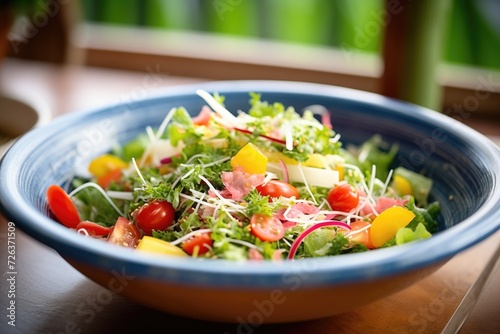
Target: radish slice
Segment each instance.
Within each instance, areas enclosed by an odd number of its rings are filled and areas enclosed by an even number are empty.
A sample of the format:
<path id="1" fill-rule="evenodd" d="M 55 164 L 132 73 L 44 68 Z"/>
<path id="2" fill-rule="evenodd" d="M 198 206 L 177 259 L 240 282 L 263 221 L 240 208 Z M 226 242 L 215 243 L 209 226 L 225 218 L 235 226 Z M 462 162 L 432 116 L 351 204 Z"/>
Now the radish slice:
<path id="1" fill-rule="evenodd" d="M 287 167 L 285 163 L 280 158 L 279 162 L 282 170 L 283 177 L 283 181 L 289 183 L 289 176 Z"/>
<path id="2" fill-rule="evenodd" d="M 160 163 L 163 164 L 168 164 L 172 162 L 173 161 L 173 157 L 171 155 L 170 157 L 166 157 L 160 160 Z"/>
<path id="3" fill-rule="evenodd" d="M 267 139 L 271 141 L 282 145 L 286 145 L 286 144 L 285 140 L 283 140 L 265 135 L 262 135 L 262 134 L 258 136 Z M 249 130 L 240 128 L 234 127 L 234 130 L 242 133 L 249 134 L 253 134 L 253 132 Z"/>
<path id="4" fill-rule="evenodd" d="M 328 112 L 325 113 L 321 115 L 322 123 L 324 126 L 331 130 L 333 128 L 330 117 L 330 113 Z"/>
<path id="5" fill-rule="evenodd" d="M 346 229 L 347 231 L 351 231 L 351 227 L 347 224 L 340 221 L 330 220 L 328 221 L 321 221 L 311 226 L 306 229 L 294 240 L 292 244 L 288 255 L 288 259 L 293 259 L 299 246 L 306 237 L 315 230 L 323 227 L 332 226 L 340 227 Z"/>
<path id="6" fill-rule="evenodd" d="M 329 110 L 325 107 L 321 105 L 311 105 L 305 108 L 304 109 L 304 110 L 308 110 L 312 112 L 313 114 L 320 115 L 321 117 L 321 121 L 324 126 L 331 130 L 333 127 L 331 123 L 330 114 Z"/>

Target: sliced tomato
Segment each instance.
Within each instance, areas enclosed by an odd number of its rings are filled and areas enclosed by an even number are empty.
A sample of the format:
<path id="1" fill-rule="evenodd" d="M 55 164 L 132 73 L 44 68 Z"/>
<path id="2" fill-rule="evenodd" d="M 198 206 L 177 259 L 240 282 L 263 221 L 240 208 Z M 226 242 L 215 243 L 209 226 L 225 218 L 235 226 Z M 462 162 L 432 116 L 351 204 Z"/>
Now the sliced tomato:
<path id="1" fill-rule="evenodd" d="M 364 244 L 368 249 L 373 249 L 374 247 L 371 238 L 369 228 L 357 233 L 354 233 L 353 232 L 364 228 L 370 224 L 370 222 L 363 221 L 359 220 L 350 223 L 351 229 L 351 233 L 353 233 L 350 238 L 353 242 L 360 244 Z"/>
<path id="2" fill-rule="evenodd" d="M 170 202 L 162 200 L 154 200 L 154 201 L 147 203 L 140 207 L 136 213 L 134 213 L 134 218 L 136 222 L 142 231 L 147 235 L 152 235 L 152 230 L 157 230 L 159 231 L 164 230 L 170 226 L 173 222 L 175 217 L 175 210 Z"/>
<path id="3" fill-rule="evenodd" d="M 135 248 L 137 245 L 141 237 L 141 234 L 138 228 L 134 223 L 123 217 L 118 217 L 118 218 L 107 238 L 107 241 L 114 244 L 126 247 Z"/>
<path id="4" fill-rule="evenodd" d="M 272 179 L 274 180 L 269 180 L 266 184 L 257 186 L 256 189 L 262 196 L 268 196 L 272 198 L 278 198 L 281 196 L 288 198 L 294 197 L 298 199 L 300 195 L 298 189 L 289 183 L 282 181 Z"/>
<path id="5" fill-rule="evenodd" d="M 213 244 L 213 240 L 212 240 L 209 232 L 205 233 L 201 233 L 194 236 L 188 239 L 181 244 L 181 248 L 187 253 L 191 255 L 195 254 L 200 255 L 210 251 Z"/>
<path id="6" fill-rule="evenodd" d="M 285 229 L 281 221 L 277 218 L 273 216 L 268 216 L 264 214 L 254 214 L 251 218 L 250 225 L 251 229 L 251 233 L 258 238 L 263 241 L 269 241 L 271 242 L 279 240 L 283 237 L 285 233 Z"/>
<path id="7" fill-rule="evenodd" d="M 84 229 L 90 236 L 99 237 L 103 237 L 107 236 L 111 232 L 112 228 L 103 226 L 94 222 L 88 221 L 81 221 L 76 227 L 77 230 Z"/>
<path id="8" fill-rule="evenodd" d="M 359 195 L 352 185 L 345 183 L 340 183 L 332 188 L 329 192 L 327 196 L 327 200 L 333 211 L 349 212 L 357 207 L 359 203 Z"/>
<path id="9" fill-rule="evenodd" d="M 75 228 L 80 223 L 80 219 L 78 211 L 75 205 L 72 200 L 69 196 L 64 189 L 59 186 L 54 184 L 49 187 L 46 192 L 47 201 L 50 209 L 60 223 L 64 225 L 69 228 Z"/>

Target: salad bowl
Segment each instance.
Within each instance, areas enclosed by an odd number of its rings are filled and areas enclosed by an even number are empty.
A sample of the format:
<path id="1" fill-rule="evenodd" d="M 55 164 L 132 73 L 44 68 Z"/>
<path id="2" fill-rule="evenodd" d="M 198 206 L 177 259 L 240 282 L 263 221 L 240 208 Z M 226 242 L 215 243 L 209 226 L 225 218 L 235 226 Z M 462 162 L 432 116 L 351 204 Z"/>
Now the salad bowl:
<path id="1" fill-rule="evenodd" d="M 112 292 L 122 295 L 138 303 L 169 313 L 185 317 L 255 326 L 265 323 L 281 323 L 323 318 L 351 310 L 398 292 L 430 275 L 457 254 L 481 242 L 500 228 L 500 150 L 486 137 L 452 118 L 424 108 L 371 93 L 338 87 L 311 83 L 275 81 L 219 81 L 161 89 L 144 99 L 125 104 L 67 114 L 29 132 L 18 139 L 3 158 L 0 165 L 0 208 L 4 215 L 26 233 L 57 251 L 66 261 L 89 278 Z M 147 127 L 160 124 L 170 108 L 182 106 L 194 116 L 205 103 L 195 92 L 200 89 L 225 96 L 225 107 L 232 112 L 248 109 L 249 92 L 261 93 L 263 100 L 282 103 L 300 110 L 312 105 L 321 105 L 329 111 L 333 129 L 340 134 L 343 145 L 360 144 L 376 134 L 399 147 L 394 166 L 402 166 L 431 178 L 433 185 L 430 196 L 441 205 L 438 231 L 429 238 L 397 246 L 344 255 L 280 261 L 239 261 L 162 256 L 138 252 L 91 238 L 86 238 L 63 226 L 52 218 L 46 197 L 46 189 L 54 183 L 68 189 L 73 176 L 86 172 L 90 160 L 134 138 Z"/>

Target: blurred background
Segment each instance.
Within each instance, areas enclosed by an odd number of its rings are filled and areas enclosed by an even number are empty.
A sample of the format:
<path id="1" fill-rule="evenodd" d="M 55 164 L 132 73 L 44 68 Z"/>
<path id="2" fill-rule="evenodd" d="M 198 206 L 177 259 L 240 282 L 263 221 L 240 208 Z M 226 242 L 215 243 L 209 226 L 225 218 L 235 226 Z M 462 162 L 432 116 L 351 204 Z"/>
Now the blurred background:
<path id="1" fill-rule="evenodd" d="M 375 20 L 379 22 L 378 14 L 383 10 L 385 5 L 383 0 L 259 0 L 248 1 L 238 0 L 217 1 L 195 0 L 82 0 L 83 19 L 87 22 L 175 30 L 229 34 L 235 36 L 259 38 L 318 46 L 338 48 L 344 47 L 371 54 L 381 54 L 383 33 L 370 30 L 366 25 Z M 445 27 L 446 33 L 442 58 L 445 62 L 464 65 L 500 69 L 500 57 L 499 53 L 500 39 L 500 3 L 496 0 L 451 0 L 449 16 Z"/>
<path id="2" fill-rule="evenodd" d="M 0 117 L 0 156 L 10 143 L 32 125 L 20 127 L 14 132 L 16 120 L 25 125 L 30 111 L 40 125 L 69 112 L 127 103 L 150 96 L 155 89 L 210 80 L 243 79 L 268 79 L 313 82 L 364 90 L 407 101 L 432 109 L 471 126 L 500 144 L 500 0 L 37 0 L 0 0 Z M 39 323 L 51 328 L 58 320 L 71 326 L 71 312 L 84 297 L 79 295 L 69 298 L 63 291 L 87 293 L 88 282 L 68 271 L 57 254 L 51 253 L 23 237 L 20 260 L 37 275 L 20 275 L 23 286 L 38 288 L 30 292 L 25 305 L 33 316 L 22 320 L 40 331 Z M 487 326 L 497 322 L 484 320 L 498 315 L 498 288 L 483 292 L 490 302 L 479 304 L 473 324 Z M 50 279 L 62 271 L 47 272 L 48 268 L 63 268 L 65 281 Z M 114 324 L 106 315 L 100 314 L 95 325 Z M 126 306 L 117 310 L 126 316 L 138 312 Z M 466 333 L 487 332 L 476 329 Z M 33 277 L 42 284 L 32 284 Z M 443 287 L 449 292 L 450 284 Z"/>
<path id="3" fill-rule="evenodd" d="M 286 0 L 6 0 L 0 6 L 0 23 L 8 28 L 5 54 L 8 58 L 148 73 L 154 69 L 163 75 L 206 80 L 245 79 L 272 79 L 317 82 L 370 91 L 412 102 L 447 114 L 459 120 L 481 117 L 500 118 L 500 1 L 491 0 Z"/>

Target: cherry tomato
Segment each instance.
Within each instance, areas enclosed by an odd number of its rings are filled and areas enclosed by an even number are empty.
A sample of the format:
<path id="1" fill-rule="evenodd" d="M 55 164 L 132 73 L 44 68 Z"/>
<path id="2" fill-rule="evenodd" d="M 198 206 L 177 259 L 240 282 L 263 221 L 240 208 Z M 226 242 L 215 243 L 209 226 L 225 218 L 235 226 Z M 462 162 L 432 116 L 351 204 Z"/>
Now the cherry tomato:
<path id="1" fill-rule="evenodd" d="M 126 247 L 135 248 L 137 245 L 141 237 L 141 233 L 135 224 L 127 219 L 119 216 L 115 224 L 111 229 L 111 231 L 107 237 L 107 241 L 114 244 Z"/>
<path id="2" fill-rule="evenodd" d="M 358 243 L 364 244 L 368 249 L 373 249 L 374 247 L 372 242 L 371 239 L 369 228 L 367 228 L 361 232 L 353 234 L 350 237 L 353 242 Z M 351 228 L 351 232 L 359 230 L 365 227 L 371 223 L 364 221 L 358 220 L 350 223 Z"/>
<path id="3" fill-rule="evenodd" d="M 335 211 L 348 212 L 357 207 L 359 203 L 359 195 L 355 189 L 350 184 L 346 183 L 341 183 L 338 185 L 333 187 L 328 193 L 327 200 L 331 208 Z"/>
<path id="4" fill-rule="evenodd" d="M 279 219 L 275 217 L 268 216 L 264 214 L 253 214 L 252 218 L 251 216 L 250 226 L 252 234 L 258 238 L 263 241 L 269 241 L 271 242 L 279 240 L 283 237 L 285 233 L 285 229 L 283 225 Z"/>
<path id="5" fill-rule="evenodd" d="M 181 248 L 190 255 L 196 254 L 200 255 L 210 251 L 213 244 L 213 240 L 211 238 L 210 233 L 200 233 L 188 239 L 181 244 Z"/>
<path id="6" fill-rule="evenodd" d="M 298 199 L 300 195 L 298 189 L 289 183 L 283 181 L 277 180 L 270 180 L 264 185 L 260 185 L 256 187 L 257 191 L 263 196 L 268 196 L 272 198 L 277 198 L 282 196 L 287 198 L 294 197 Z"/>
<path id="7" fill-rule="evenodd" d="M 162 200 L 155 200 L 145 204 L 139 208 L 136 214 L 134 214 L 134 218 L 141 230 L 147 235 L 152 235 L 152 230 L 164 230 L 170 226 L 173 222 L 175 217 L 175 210 L 170 202 Z"/>
<path id="8" fill-rule="evenodd" d="M 81 221 L 76 227 L 77 230 L 84 229 L 90 236 L 99 237 L 103 237 L 108 236 L 112 229 L 111 227 L 106 227 L 90 221 Z"/>
<path id="9" fill-rule="evenodd" d="M 80 223 L 80 219 L 78 211 L 76 207 L 71 199 L 64 189 L 57 185 L 52 185 L 46 190 L 46 195 L 49 207 L 52 212 L 60 223 L 64 225 L 69 228 L 74 228 Z"/>

